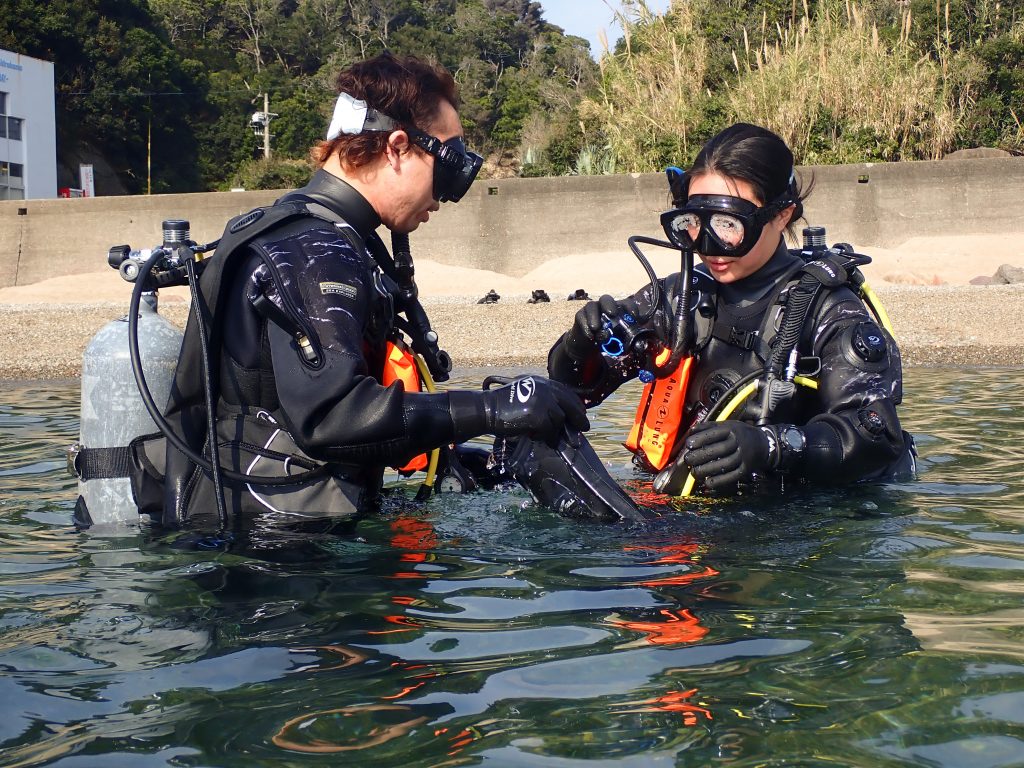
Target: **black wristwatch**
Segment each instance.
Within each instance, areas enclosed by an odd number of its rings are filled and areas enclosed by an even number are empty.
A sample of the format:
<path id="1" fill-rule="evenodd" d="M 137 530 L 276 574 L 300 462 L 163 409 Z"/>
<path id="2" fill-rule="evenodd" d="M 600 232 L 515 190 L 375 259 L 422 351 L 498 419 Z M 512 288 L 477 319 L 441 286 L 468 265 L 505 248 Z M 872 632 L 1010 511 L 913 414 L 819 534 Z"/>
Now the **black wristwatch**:
<path id="1" fill-rule="evenodd" d="M 789 468 L 802 454 L 806 446 L 806 438 L 802 430 L 795 426 L 789 425 L 778 429 L 778 436 L 780 455 L 779 468 L 784 469 Z"/>

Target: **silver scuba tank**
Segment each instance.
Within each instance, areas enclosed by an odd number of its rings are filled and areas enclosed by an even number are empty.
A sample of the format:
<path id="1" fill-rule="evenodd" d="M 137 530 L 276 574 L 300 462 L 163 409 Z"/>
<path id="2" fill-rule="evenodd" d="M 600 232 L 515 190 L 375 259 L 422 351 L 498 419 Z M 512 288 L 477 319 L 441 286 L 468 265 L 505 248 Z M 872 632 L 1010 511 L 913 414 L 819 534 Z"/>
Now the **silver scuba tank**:
<path id="1" fill-rule="evenodd" d="M 141 398 L 133 373 L 129 353 L 128 322 L 126 317 L 108 323 L 93 337 L 83 356 L 81 383 L 80 446 L 89 449 L 126 447 L 136 437 L 158 431 Z M 138 329 L 140 355 L 148 384 L 157 403 L 166 404 L 184 334 L 157 311 L 156 295 L 148 295 L 141 302 Z M 79 479 L 79 490 L 93 524 L 125 523 L 138 521 L 138 512 L 133 501 L 130 482 L 127 477 Z"/>
<path id="2" fill-rule="evenodd" d="M 132 368 L 128 338 L 129 324 L 127 316 L 104 326 L 91 340 L 83 356 L 81 383 L 80 443 L 69 452 L 69 462 L 79 476 L 79 493 L 87 511 L 86 524 L 132 523 L 138 520 L 138 510 L 134 504 L 129 477 L 108 475 L 125 474 L 127 463 L 125 448 L 137 437 L 158 432 L 158 428 L 150 416 L 140 395 Z M 162 407 L 167 402 L 184 334 L 159 313 L 156 290 L 142 294 L 138 326 L 138 343 L 141 362 L 154 401 Z M 107 261 L 129 282 L 134 282 L 140 265 L 148 257 L 149 251 L 130 253 L 127 246 L 118 246 L 112 249 Z M 174 220 L 164 223 L 164 244 L 189 241 L 188 222 Z M 92 452 L 87 461 L 78 461 L 90 448 Z M 122 449 L 118 451 L 99 451 L 95 449 Z M 83 515 L 76 508 L 76 520 Z"/>

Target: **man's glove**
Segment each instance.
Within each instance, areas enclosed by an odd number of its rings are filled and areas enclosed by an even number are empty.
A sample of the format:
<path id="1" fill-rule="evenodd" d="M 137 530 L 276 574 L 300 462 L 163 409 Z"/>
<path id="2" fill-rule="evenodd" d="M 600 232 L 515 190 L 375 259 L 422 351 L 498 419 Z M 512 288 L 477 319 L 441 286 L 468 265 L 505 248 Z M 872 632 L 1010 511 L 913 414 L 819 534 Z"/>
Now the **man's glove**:
<path id="1" fill-rule="evenodd" d="M 516 379 L 500 388 L 487 390 L 482 393 L 486 427 L 481 431 L 500 437 L 516 436 L 525 434 L 542 439 L 552 445 L 556 445 L 562 432 L 563 426 L 568 426 L 578 431 L 587 431 L 590 427 L 585 407 L 579 397 L 563 385 L 540 376 L 527 376 Z"/>
<path id="2" fill-rule="evenodd" d="M 740 421 L 726 421 L 699 425 L 685 439 L 685 449 L 677 463 L 686 463 L 697 481 L 703 481 L 708 491 L 723 492 L 735 491 L 738 483 L 750 480 L 753 474 L 763 474 L 777 468 L 780 458 L 780 448 L 775 428 L 770 426 L 758 427 Z"/>
<path id="3" fill-rule="evenodd" d="M 603 295 L 596 301 L 589 301 L 576 313 L 574 325 L 565 338 L 564 346 L 569 357 L 577 361 L 581 361 L 587 358 L 607 340 L 608 335 L 604 327 L 607 320 L 613 321 L 627 313 L 636 314 L 635 308 L 631 309 L 628 305 L 617 301 L 609 295 Z"/>

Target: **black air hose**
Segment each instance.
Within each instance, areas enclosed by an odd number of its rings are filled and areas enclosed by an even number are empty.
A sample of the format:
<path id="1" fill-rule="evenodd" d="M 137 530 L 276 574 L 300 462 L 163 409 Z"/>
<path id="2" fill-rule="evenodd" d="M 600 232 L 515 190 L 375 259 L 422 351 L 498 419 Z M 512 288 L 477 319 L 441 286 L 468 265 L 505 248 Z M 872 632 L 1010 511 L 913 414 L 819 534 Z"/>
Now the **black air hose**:
<path id="1" fill-rule="evenodd" d="M 785 369 L 791 352 L 798 345 L 811 304 L 821 288 L 821 282 L 812 275 L 804 274 L 799 282 L 791 291 L 786 303 L 785 314 L 781 328 L 772 348 L 772 352 L 766 368 L 769 374 L 781 375 Z"/>
<path id="2" fill-rule="evenodd" d="M 414 270 L 408 233 L 393 232 L 391 237 L 393 257 L 397 273 L 402 302 L 402 309 L 406 314 L 412 347 L 425 361 L 433 379 L 437 382 L 447 382 L 452 366 L 452 360 L 448 353 L 439 347 L 437 334 L 431 327 L 429 319 L 418 298 L 418 290 L 414 278 Z"/>
<path id="3" fill-rule="evenodd" d="M 690 304 L 692 285 L 693 263 L 693 255 L 692 250 L 682 250 L 681 255 L 681 277 L 682 283 L 681 290 L 677 297 L 677 302 L 671 336 L 671 352 L 670 357 L 664 365 L 658 366 L 655 362 L 652 366 L 652 372 L 657 379 L 665 378 L 672 374 L 678 367 L 683 359 L 690 351 Z"/>
<path id="4" fill-rule="evenodd" d="M 138 341 L 138 319 L 142 293 L 152 270 L 158 261 L 166 256 L 166 252 L 157 248 L 153 254 L 142 266 L 134 286 L 129 309 L 128 324 L 128 335 L 130 358 L 137 386 L 146 408 L 156 425 L 171 444 L 192 462 L 211 475 L 214 469 L 210 462 L 193 448 L 181 437 L 175 433 L 154 400 L 144 375 Z M 230 482 L 240 484 L 256 483 L 262 486 L 283 486 L 300 484 L 327 475 L 330 467 L 325 465 L 296 475 L 274 476 L 252 476 L 221 468 L 222 476 Z"/>

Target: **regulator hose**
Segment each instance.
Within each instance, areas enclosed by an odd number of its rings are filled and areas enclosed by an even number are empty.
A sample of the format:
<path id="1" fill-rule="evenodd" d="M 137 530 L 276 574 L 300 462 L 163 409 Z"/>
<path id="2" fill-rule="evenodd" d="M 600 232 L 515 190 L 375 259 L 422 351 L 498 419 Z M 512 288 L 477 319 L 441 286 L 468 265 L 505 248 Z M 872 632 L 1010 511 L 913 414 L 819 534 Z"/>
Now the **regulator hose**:
<path id="1" fill-rule="evenodd" d="M 736 393 L 731 397 L 723 396 L 716 405 L 723 404 L 712 419 L 712 411 L 699 423 L 705 423 L 709 421 L 721 422 L 726 420 L 747 400 L 756 393 L 758 386 L 757 378 L 761 374 L 755 374 L 742 379 L 725 394 Z M 695 478 L 690 471 L 679 495 L 680 499 L 691 496 L 696 482 Z M 812 389 L 818 389 L 818 382 L 808 377 L 797 376 L 793 379 L 795 383 Z"/>
<path id="2" fill-rule="evenodd" d="M 786 304 L 784 319 L 777 338 L 773 344 L 770 360 L 766 366 L 766 371 L 777 376 L 782 374 L 792 350 L 796 347 L 799 342 L 810 306 L 822 287 L 821 282 L 812 275 L 804 274 L 798 283 L 792 290 Z"/>
<path id="3" fill-rule="evenodd" d="M 212 464 L 175 433 L 154 400 L 144 375 L 138 341 L 138 320 L 142 294 L 153 268 L 167 253 L 162 249 L 156 249 L 151 256 L 142 266 L 133 288 L 128 317 L 128 335 L 130 359 L 136 383 L 146 409 L 161 432 L 174 447 L 205 472 L 212 475 L 214 471 Z M 276 476 L 260 476 L 244 474 L 221 468 L 222 477 L 235 484 L 250 484 L 256 481 L 259 485 L 274 486 L 284 486 L 300 484 L 328 475 L 327 465 L 294 475 Z"/>
<path id="4" fill-rule="evenodd" d="M 431 450 L 425 478 L 417 492 L 416 499 L 422 501 L 429 497 L 434 488 L 440 455 L 440 447 Z M 428 393 L 436 393 L 437 389 L 426 362 L 421 355 L 414 353 L 414 359 L 419 370 L 426 389 Z"/>
<path id="5" fill-rule="evenodd" d="M 891 335 L 895 336 L 892 324 L 887 312 L 873 289 L 865 282 L 860 285 L 860 292 L 865 302 L 876 318 L 885 330 Z"/>
<path id="6" fill-rule="evenodd" d="M 691 295 L 693 266 L 693 251 L 688 249 L 679 249 L 672 243 L 644 236 L 632 236 L 627 241 L 631 249 L 649 276 L 652 288 L 651 310 L 637 318 L 642 323 L 650 320 L 660 306 L 666 314 L 674 316 L 667 345 L 670 351 L 669 359 L 660 367 L 653 358 L 650 369 L 655 378 L 664 379 L 675 371 L 688 351 L 690 332 L 690 314 L 689 307 Z M 682 283 L 674 315 L 668 300 L 661 288 L 658 277 L 649 261 L 637 245 L 642 243 L 681 251 L 681 265 L 680 272 Z"/>
<path id="7" fill-rule="evenodd" d="M 418 298 L 418 289 L 414 277 L 414 270 L 408 233 L 393 231 L 391 235 L 393 255 L 401 301 L 401 308 L 405 313 L 408 323 L 408 330 L 414 351 L 423 358 L 434 381 L 443 382 L 449 380 L 449 374 L 452 369 L 452 360 L 448 353 L 439 347 L 437 333 L 432 329 L 429 319 Z"/>

